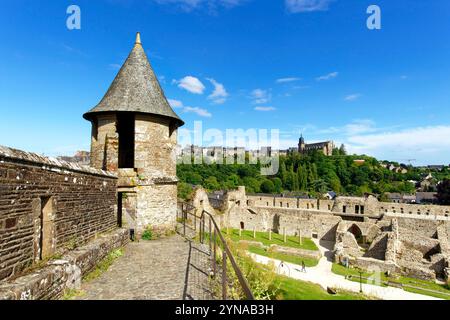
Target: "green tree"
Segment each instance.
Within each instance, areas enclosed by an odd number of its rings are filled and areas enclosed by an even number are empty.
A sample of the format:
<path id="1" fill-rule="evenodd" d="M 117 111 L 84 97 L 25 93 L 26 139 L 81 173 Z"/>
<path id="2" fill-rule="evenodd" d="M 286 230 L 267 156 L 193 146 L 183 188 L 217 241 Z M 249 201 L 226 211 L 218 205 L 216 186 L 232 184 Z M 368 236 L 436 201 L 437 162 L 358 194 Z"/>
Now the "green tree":
<path id="1" fill-rule="evenodd" d="M 184 182 L 179 182 L 177 188 L 178 192 L 178 198 L 185 200 L 189 200 L 193 192 L 193 189 L 191 185 Z"/>
<path id="2" fill-rule="evenodd" d="M 275 188 L 274 184 L 271 180 L 267 179 L 265 179 L 262 183 L 260 187 L 261 191 L 261 192 L 266 193 L 273 193 L 275 192 Z"/>
<path id="3" fill-rule="evenodd" d="M 215 191 L 220 189 L 221 187 L 215 176 L 209 176 L 205 181 L 203 187 L 210 191 Z"/>
<path id="4" fill-rule="evenodd" d="M 252 193 L 256 193 L 260 192 L 260 182 L 257 178 L 251 177 L 244 177 L 243 179 L 243 183 L 246 188 L 247 192 Z M 281 183 L 281 180 L 280 181 Z"/>
<path id="5" fill-rule="evenodd" d="M 272 181 L 274 185 L 274 192 L 277 193 L 282 193 L 283 191 L 282 182 L 280 178 L 276 177 L 272 179 Z"/>
<path id="6" fill-rule="evenodd" d="M 440 204 L 443 205 L 450 205 L 450 179 L 444 179 L 437 187 L 437 198 Z"/>
<path id="7" fill-rule="evenodd" d="M 347 155 L 347 152 L 344 144 L 341 144 L 340 148 L 339 149 L 339 154 L 342 155 Z"/>
<path id="8" fill-rule="evenodd" d="M 225 187 L 228 189 L 233 189 L 237 188 L 240 184 L 239 176 L 235 174 L 231 174 L 233 175 L 230 175 L 225 183 Z"/>

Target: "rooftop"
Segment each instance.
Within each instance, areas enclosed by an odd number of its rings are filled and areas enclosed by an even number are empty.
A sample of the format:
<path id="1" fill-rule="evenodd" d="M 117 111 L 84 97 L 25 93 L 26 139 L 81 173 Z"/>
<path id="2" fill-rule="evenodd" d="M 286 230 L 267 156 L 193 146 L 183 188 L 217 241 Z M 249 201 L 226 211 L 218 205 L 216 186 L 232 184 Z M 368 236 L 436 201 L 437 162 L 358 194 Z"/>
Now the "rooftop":
<path id="1" fill-rule="evenodd" d="M 172 109 L 169 104 L 163 92 L 155 74 L 151 66 L 141 42 L 140 34 L 137 33 L 136 41 L 134 47 L 109 88 L 107 92 L 98 105 L 83 115 L 84 118 L 91 121 L 96 114 L 108 112 L 133 112 L 151 114 L 165 117 L 171 119 L 177 127 L 182 126 L 184 123 Z"/>

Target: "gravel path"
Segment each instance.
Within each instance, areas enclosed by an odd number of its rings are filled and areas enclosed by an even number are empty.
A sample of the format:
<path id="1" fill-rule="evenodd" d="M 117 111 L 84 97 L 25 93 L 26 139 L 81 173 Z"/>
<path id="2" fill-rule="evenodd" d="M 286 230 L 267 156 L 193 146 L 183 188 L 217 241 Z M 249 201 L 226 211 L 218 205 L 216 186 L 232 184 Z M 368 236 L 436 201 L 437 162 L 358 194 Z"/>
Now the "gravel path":
<path id="1" fill-rule="evenodd" d="M 322 258 L 319 260 L 319 264 L 315 267 L 308 268 L 306 273 L 301 271 L 301 266 L 295 264 L 283 262 L 283 268 L 281 265 L 281 260 L 273 259 L 267 257 L 254 254 L 250 254 L 257 262 L 265 264 L 271 262 L 275 263 L 277 273 L 288 276 L 292 278 L 319 284 L 325 290 L 329 287 L 341 289 L 354 292 L 359 292 L 360 288 L 360 284 L 346 279 L 342 276 L 334 274 L 331 270 L 332 266 L 331 257 L 332 252 L 324 246 L 323 242 L 320 243 L 314 239 L 322 254 Z M 385 300 L 440 300 L 440 299 L 425 295 L 417 294 L 405 291 L 403 289 L 390 287 L 384 287 L 363 283 L 363 293 L 370 296 Z M 324 244 L 328 247 L 331 244 Z"/>

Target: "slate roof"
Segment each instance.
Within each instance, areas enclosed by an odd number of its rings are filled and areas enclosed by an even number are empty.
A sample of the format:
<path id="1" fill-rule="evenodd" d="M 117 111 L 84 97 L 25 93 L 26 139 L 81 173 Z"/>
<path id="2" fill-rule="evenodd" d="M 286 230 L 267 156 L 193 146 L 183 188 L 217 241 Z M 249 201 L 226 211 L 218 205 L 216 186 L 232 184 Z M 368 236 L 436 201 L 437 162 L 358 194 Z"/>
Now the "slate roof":
<path id="1" fill-rule="evenodd" d="M 134 112 L 158 115 L 170 118 L 174 120 L 177 127 L 182 126 L 184 123 L 172 109 L 169 104 L 163 92 L 149 61 L 140 40 L 140 34 L 138 33 L 134 47 L 100 103 L 88 112 L 83 115 L 86 120 L 92 120 L 96 114 L 107 112 Z"/>

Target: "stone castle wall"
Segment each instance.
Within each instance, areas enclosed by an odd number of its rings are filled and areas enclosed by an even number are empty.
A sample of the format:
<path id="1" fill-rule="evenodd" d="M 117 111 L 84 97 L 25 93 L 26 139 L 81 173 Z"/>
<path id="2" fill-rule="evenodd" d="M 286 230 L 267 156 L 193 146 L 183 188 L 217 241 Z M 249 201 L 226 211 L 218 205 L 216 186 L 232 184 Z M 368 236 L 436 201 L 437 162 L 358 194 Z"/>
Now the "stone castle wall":
<path id="1" fill-rule="evenodd" d="M 375 266 L 384 271 L 389 271 L 418 277 L 424 279 L 434 279 L 438 276 L 443 278 L 449 272 L 450 230 L 450 222 L 447 217 L 440 215 L 433 216 L 392 213 L 391 212 L 380 214 L 378 208 L 385 205 L 372 196 L 366 197 L 339 197 L 335 200 L 299 199 L 291 197 L 276 197 L 268 195 L 246 195 L 244 186 L 237 190 L 228 191 L 224 198 L 222 214 L 216 215 L 222 227 L 241 228 L 248 230 L 271 231 L 282 234 L 297 235 L 331 241 L 335 241 L 335 253 L 337 262 L 348 256 L 352 264 L 363 267 Z M 205 192 L 196 192 L 193 201 L 195 207 L 207 208 Z M 445 207 L 434 206 L 429 211 L 445 213 Z"/>
<path id="2" fill-rule="evenodd" d="M 383 214 L 400 214 L 406 216 L 436 216 L 442 218 L 449 218 L 450 210 L 450 206 L 428 205 L 403 204 L 380 202 L 374 196 L 362 197 L 338 197 L 334 200 L 308 199 L 304 199 L 292 197 L 284 197 L 265 195 L 247 195 L 245 201 L 249 201 L 249 205 L 261 207 L 271 207 L 282 208 L 316 210 L 326 211 L 338 213 L 361 214 L 377 217 Z M 363 211 L 360 209 L 363 207 Z"/>
<path id="3" fill-rule="evenodd" d="M 103 171 L 51 159 L 34 154 L 8 148 L 0 147 L 0 280 L 11 277 L 34 263 L 51 256 L 67 247 L 74 247 L 83 244 L 100 233 L 106 232 L 115 228 L 117 223 L 116 206 L 116 186 L 117 178 L 112 174 Z"/>
<path id="4" fill-rule="evenodd" d="M 401 204 L 395 203 L 379 202 L 377 209 L 380 214 L 387 213 L 395 213 L 404 214 L 405 216 L 412 215 L 432 216 L 449 217 L 450 213 L 450 206 L 429 205 L 413 204 Z"/>
<path id="5" fill-rule="evenodd" d="M 342 218 L 333 216 L 330 212 L 317 210 L 317 200 L 311 200 L 299 201 L 295 198 L 280 198 L 251 196 L 247 197 L 243 187 L 236 191 L 229 191 L 225 199 L 224 209 L 225 215 L 221 217 L 221 221 L 222 225 L 234 228 L 239 228 L 243 227 L 248 230 L 266 231 L 271 230 L 277 233 L 282 233 L 286 232 L 289 235 L 298 235 L 300 232 L 303 237 L 314 237 L 326 240 L 334 240 L 335 234 L 333 231 Z M 272 205 L 264 205 L 269 201 Z M 311 210 L 305 209 L 309 206 Z"/>

